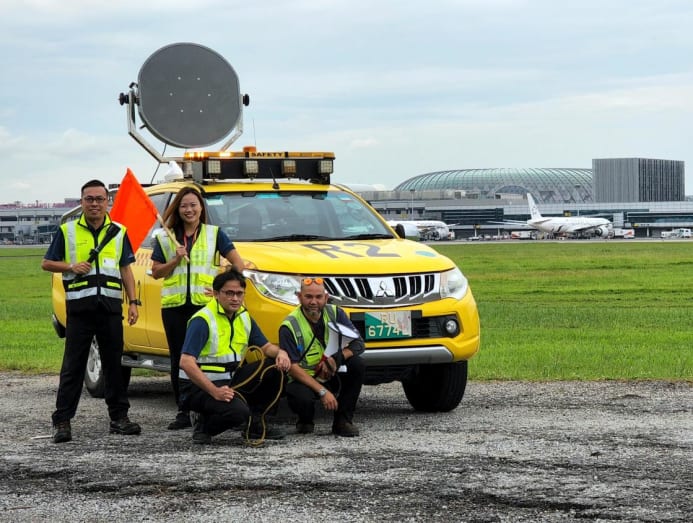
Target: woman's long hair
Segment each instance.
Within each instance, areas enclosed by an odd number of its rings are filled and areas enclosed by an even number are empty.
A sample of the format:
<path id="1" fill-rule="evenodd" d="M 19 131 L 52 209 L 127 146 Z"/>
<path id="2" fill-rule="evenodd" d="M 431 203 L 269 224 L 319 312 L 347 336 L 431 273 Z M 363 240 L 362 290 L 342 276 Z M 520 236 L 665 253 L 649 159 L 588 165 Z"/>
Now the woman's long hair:
<path id="1" fill-rule="evenodd" d="M 200 223 L 207 223 L 207 216 L 203 198 L 198 189 L 194 187 L 185 187 L 179 191 L 164 213 L 163 219 L 166 226 L 172 230 L 176 230 L 178 227 L 183 228 L 183 221 L 180 216 L 179 209 L 183 197 L 189 194 L 193 194 L 196 196 L 201 207 L 200 219 Z"/>

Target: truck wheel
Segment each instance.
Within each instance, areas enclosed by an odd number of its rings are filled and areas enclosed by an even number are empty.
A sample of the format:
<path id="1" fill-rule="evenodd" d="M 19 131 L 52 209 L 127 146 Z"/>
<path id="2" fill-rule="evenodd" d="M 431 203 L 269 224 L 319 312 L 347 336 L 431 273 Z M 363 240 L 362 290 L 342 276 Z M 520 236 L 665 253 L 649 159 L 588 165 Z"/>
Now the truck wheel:
<path id="1" fill-rule="evenodd" d="M 447 412 L 456 408 L 463 398 L 467 381 L 467 361 L 443 364 L 417 365 L 402 381 L 403 389 L 410 404 L 416 410 L 426 412 Z"/>
<path id="2" fill-rule="evenodd" d="M 84 382 L 88 392 L 92 397 L 101 398 L 105 397 L 105 386 L 97 339 L 93 337 L 89 352 Z M 129 385 L 132 368 L 123 366 L 121 368 L 123 382 L 126 389 Z"/>
<path id="3" fill-rule="evenodd" d="M 100 358 L 98 343 L 94 336 L 89 351 L 84 382 L 88 392 L 92 397 L 99 398 L 104 398 L 105 390 L 104 380 Z"/>

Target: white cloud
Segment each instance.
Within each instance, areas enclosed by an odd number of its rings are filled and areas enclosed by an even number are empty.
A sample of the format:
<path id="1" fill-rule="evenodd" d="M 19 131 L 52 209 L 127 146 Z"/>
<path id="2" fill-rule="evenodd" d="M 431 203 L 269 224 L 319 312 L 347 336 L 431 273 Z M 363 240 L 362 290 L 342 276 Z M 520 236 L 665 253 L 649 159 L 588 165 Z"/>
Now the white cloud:
<path id="1" fill-rule="evenodd" d="M 391 186 L 415 175 L 436 170 L 478 167 L 590 167 L 592 157 L 643 156 L 684 160 L 688 165 L 687 193 L 693 193 L 693 151 L 690 146 L 693 34 L 690 30 L 693 4 L 673 1 L 615 0 L 606 3 L 595 0 L 437 0 L 432 2 L 340 0 L 273 1 L 257 3 L 215 0 L 142 2 L 6 0 L 0 6 L 0 66 L 10 82 L 0 83 L 0 139 L 3 145 L 3 176 L 0 180 L 0 200 L 55 201 L 77 194 L 83 181 L 95 177 L 116 183 L 130 166 L 144 183 L 155 175 L 155 161 L 127 135 L 125 108 L 118 105 L 117 94 L 128 90 L 145 59 L 162 46 L 178 41 L 199 42 L 224 55 L 240 76 L 241 92 L 251 94 L 251 105 L 244 110 L 245 133 L 233 147 L 254 143 L 266 150 L 335 150 L 337 177 L 356 183 L 386 183 Z"/>
<path id="2" fill-rule="evenodd" d="M 352 149 L 361 149 L 370 148 L 374 147 L 378 145 L 378 139 L 372 138 L 359 138 L 352 140 L 350 145 Z"/>

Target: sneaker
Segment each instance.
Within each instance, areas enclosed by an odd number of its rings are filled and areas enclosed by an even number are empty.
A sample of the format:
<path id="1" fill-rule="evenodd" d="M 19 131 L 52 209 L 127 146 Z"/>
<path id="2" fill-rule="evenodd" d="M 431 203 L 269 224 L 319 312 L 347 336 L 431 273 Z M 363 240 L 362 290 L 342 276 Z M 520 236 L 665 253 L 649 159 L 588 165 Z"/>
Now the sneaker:
<path id="1" fill-rule="evenodd" d="M 110 422 L 110 433 L 125 435 L 138 435 L 141 431 L 141 427 L 137 423 L 131 422 L 127 416 Z"/>
<path id="2" fill-rule="evenodd" d="M 53 443 L 61 443 L 71 441 L 71 425 L 69 420 L 65 421 L 59 422 L 53 425 Z"/>
<path id="3" fill-rule="evenodd" d="M 312 422 L 302 422 L 300 421 L 296 423 L 296 432 L 299 434 L 310 434 L 314 432 L 314 423 Z"/>
<path id="4" fill-rule="evenodd" d="M 247 439 L 256 440 L 263 439 L 263 426 L 260 420 L 251 422 L 249 430 L 245 432 Z M 281 440 L 286 436 L 286 432 L 279 427 L 267 426 L 264 429 L 264 439 L 271 440 Z"/>
<path id="5" fill-rule="evenodd" d="M 177 414 L 175 419 L 168 425 L 167 430 L 178 430 L 187 428 L 192 427 L 192 425 L 189 412 L 179 411 Z"/>
<path id="6" fill-rule="evenodd" d="M 332 425 L 332 433 L 339 436 L 346 437 L 352 437 L 359 436 L 360 433 L 358 427 L 352 423 L 347 421 L 340 421 Z"/>

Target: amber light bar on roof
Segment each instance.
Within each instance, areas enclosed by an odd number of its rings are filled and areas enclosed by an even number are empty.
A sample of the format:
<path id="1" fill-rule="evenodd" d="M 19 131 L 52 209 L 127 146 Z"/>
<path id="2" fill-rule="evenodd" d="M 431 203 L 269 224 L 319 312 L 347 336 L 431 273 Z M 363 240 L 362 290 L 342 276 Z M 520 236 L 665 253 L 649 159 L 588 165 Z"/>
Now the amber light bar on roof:
<path id="1" fill-rule="evenodd" d="M 242 151 L 230 151 L 226 152 L 210 151 L 193 151 L 184 153 L 184 161 L 194 163 L 202 166 L 201 179 L 261 179 L 296 178 L 322 184 L 328 184 L 333 170 L 334 152 L 257 152 L 254 147 L 247 147 Z"/>
<path id="2" fill-rule="evenodd" d="M 184 153 L 184 159 L 191 161 L 199 161 L 211 158 L 295 158 L 304 158 L 308 159 L 315 158 L 322 158 L 335 159 L 334 152 L 291 152 L 287 151 L 281 152 L 260 152 L 246 148 L 242 151 L 189 151 Z"/>

